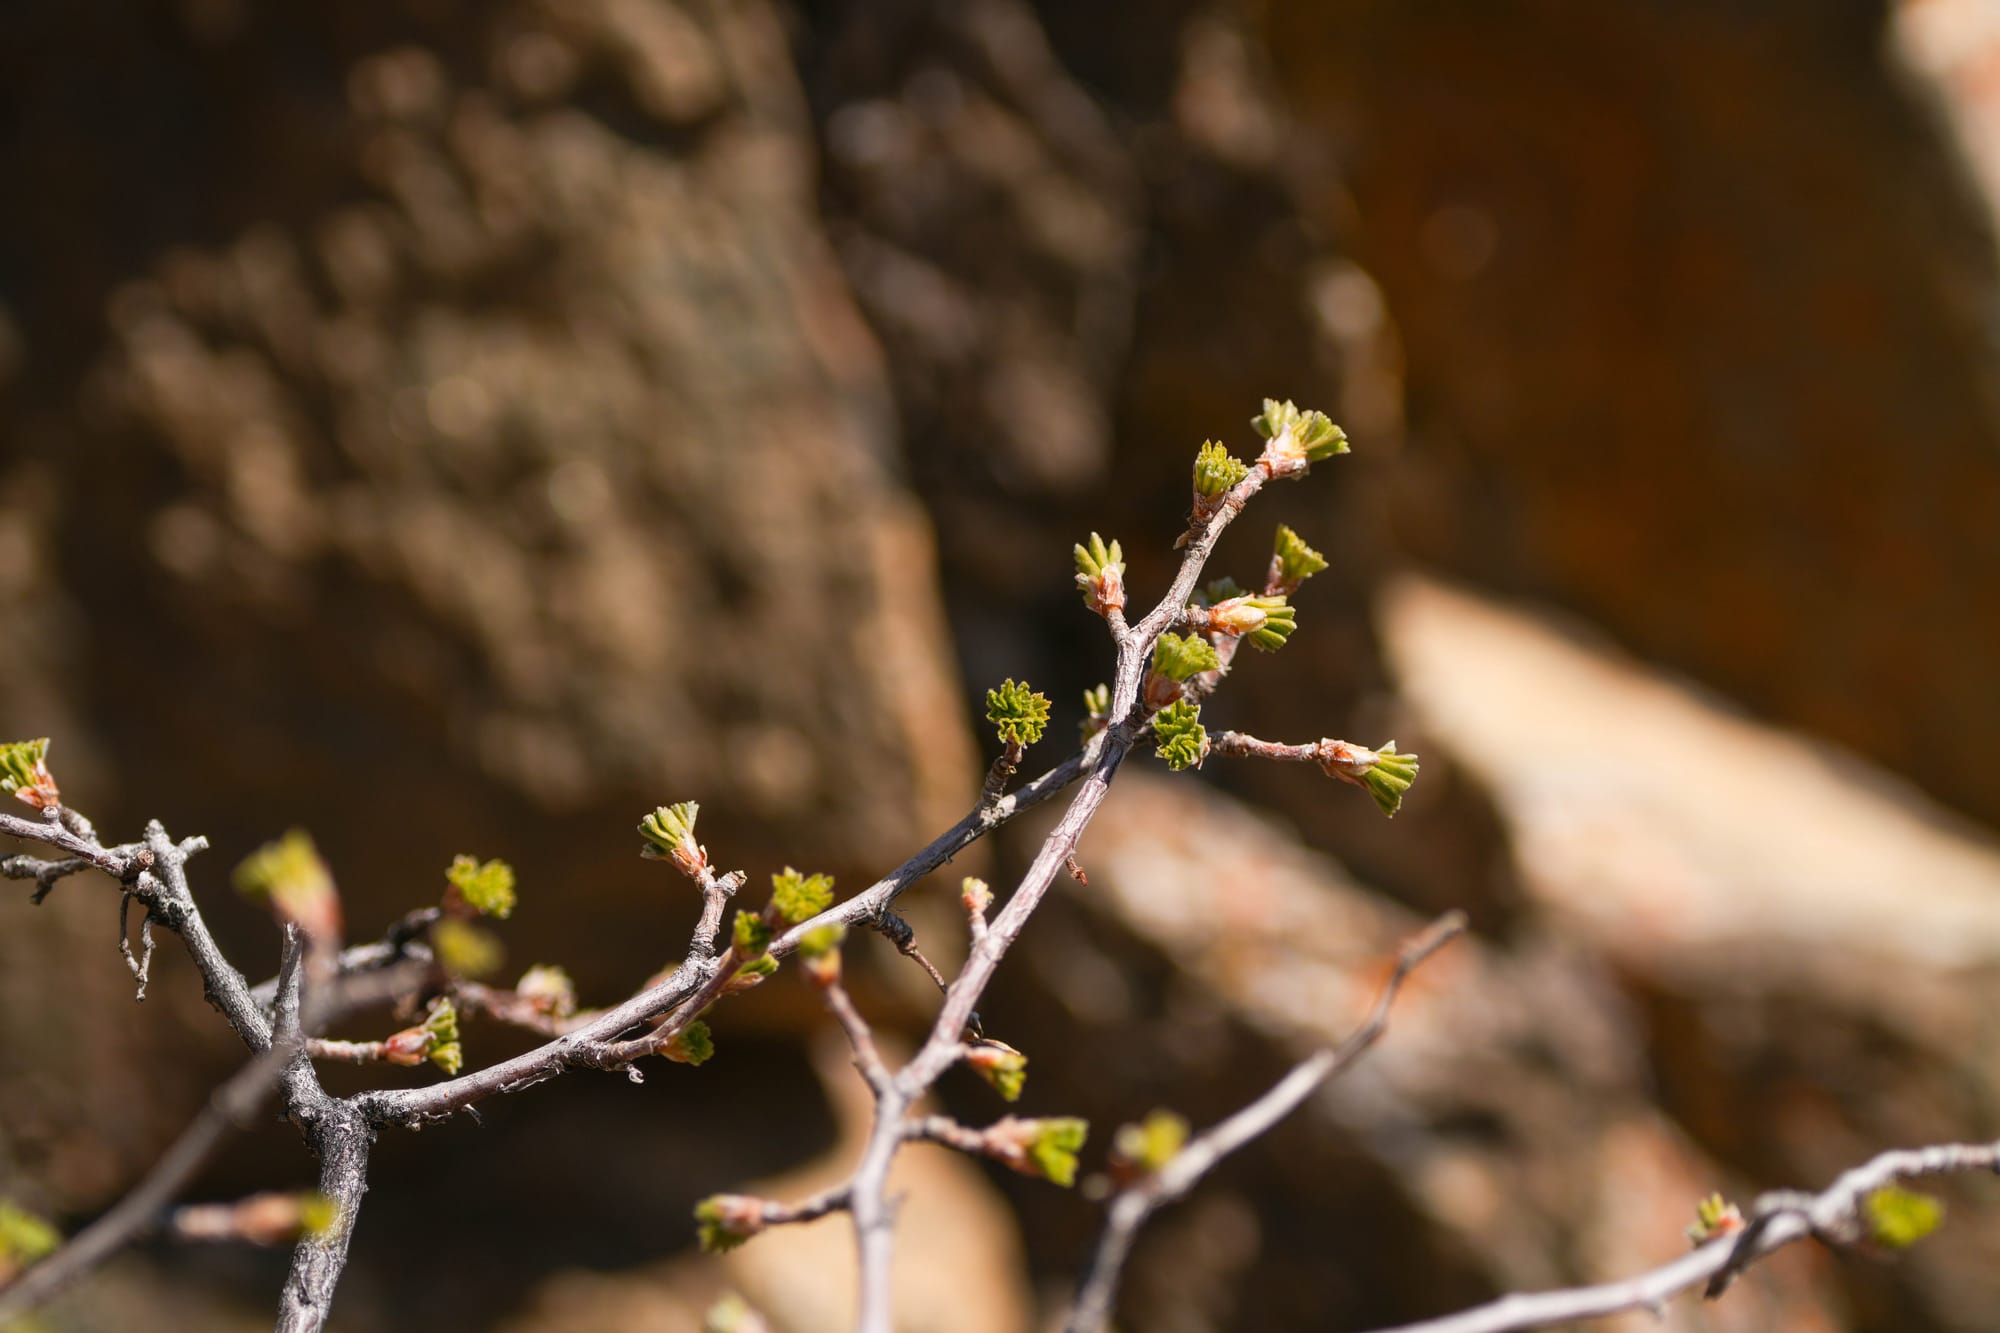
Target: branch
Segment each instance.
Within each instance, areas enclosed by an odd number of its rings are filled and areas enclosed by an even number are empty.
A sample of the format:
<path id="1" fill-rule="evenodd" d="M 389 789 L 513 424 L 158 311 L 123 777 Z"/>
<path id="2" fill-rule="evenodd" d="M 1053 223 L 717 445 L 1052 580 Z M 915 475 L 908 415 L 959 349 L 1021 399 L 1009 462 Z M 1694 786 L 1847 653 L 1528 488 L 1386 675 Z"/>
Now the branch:
<path id="1" fill-rule="evenodd" d="M 1811 1237 L 1836 1246 L 1867 1240 L 1870 1228 L 1862 1209 L 1869 1195 L 1901 1180 L 1974 1171 L 2000 1171 L 2000 1141 L 1984 1144 L 1949 1144 L 1886 1152 L 1844 1173 L 1821 1194 L 1786 1191 L 1762 1195 L 1753 1206 L 1751 1220 L 1742 1230 L 1720 1236 L 1677 1260 L 1622 1281 L 1532 1294 L 1515 1294 L 1456 1314 L 1378 1331 L 1382 1333 L 1517 1333 L 1642 1309 L 1663 1316 L 1668 1298 L 1706 1281 L 1711 1299 L 1752 1264 L 1798 1240 Z"/>
<path id="2" fill-rule="evenodd" d="M 401 1123 L 413 1127 L 448 1116 L 491 1095 L 516 1092 L 552 1078 L 572 1067 L 599 1068 L 616 1065 L 612 1045 L 626 1031 L 676 1009 L 710 981 L 721 964 L 716 955 L 690 960 L 669 977 L 560 1038 L 486 1069 L 422 1088 L 364 1093 L 354 1103 L 371 1124 Z M 795 952 L 805 934 L 828 925 L 866 926 L 903 892 L 987 834 L 1073 783 L 1083 772 L 1088 749 L 1009 794 L 977 808 L 894 871 L 860 893 L 773 939 L 768 953 L 781 959 Z"/>
<path id="3" fill-rule="evenodd" d="M 1163 1167 L 1120 1192 L 1110 1205 L 1108 1221 L 1066 1326 L 1067 1333 L 1097 1333 L 1108 1321 L 1124 1265 L 1141 1226 L 1159 1209 L 1183 1196 L 1222 1159 L 1268 1131 L 1298 1107 L 1317 1088 L 1357 1060 L 1385 1032 L 1390 1010 L 1404 981 L 1421 964 L 1465 929 L 1466 917 L 1455 910 L 1442 917 L 1404 945 L 1368 1016 L 1357 1030 L 1337 1046 L 1325 1048 L 1297 1066 L 1266 1093 L 1182 1147 Z"/>
<path id="4" fill-rule="evenodd" d="M 212 1094 L 203 1110 L 139 1183 L 113 1207 L 69 1241 L 0 1290 L 0 1326 L 48 1302 L 80 1277 L 102 1264 L 139 1235 L 159 1225 L 164 1210 L 197 1173 L 229 1130 L 245 1123 L 277 1083 L 299 1048 L 295 1042 L 275 1044 L 255 1057 Z M 281 988 L 296 996 L 299 982 L 301 949 L 289 948 L 280 974 Z"/>
<path id="5" fill-rule="evenodd" d="M 877 1097 L 873 1128 L 852 1182 L 849 1210 L 855 1225 L 860 1265 L 858 1327 L 861 1333 L 888 1333 L 891 1328 L 890 1272 L 893 1255 L 893 1211 L 885 1195 L 889 1168 L 905 1138 L 904 1115 L 945 1070 L 964 1056 L 961 1039 L 996 968 L 1058 876 L 1069 866 L 1083 831 L 1102 804 L 1112 778 L 1147 723 L 1139 697 L 1153 646 L 1160 635 L 1185 615 L 1191 593 L 1220 534 L 1268 479 L 1260 466 L 1230 490 L 1200 527 L 1190 530 L 1180 567 L 1165 594 L 1148 615 L 1130 627 L 1117 605 L 1100 608 L 1118 649 L 1106 727 L 1091 737 L 1077 761 L 1084 769 L 1082 783 L 1002 911 L 976 940 L 922 1047 Z M 787 935 L 790 939 L 819 923 L 810 921 Z"/>

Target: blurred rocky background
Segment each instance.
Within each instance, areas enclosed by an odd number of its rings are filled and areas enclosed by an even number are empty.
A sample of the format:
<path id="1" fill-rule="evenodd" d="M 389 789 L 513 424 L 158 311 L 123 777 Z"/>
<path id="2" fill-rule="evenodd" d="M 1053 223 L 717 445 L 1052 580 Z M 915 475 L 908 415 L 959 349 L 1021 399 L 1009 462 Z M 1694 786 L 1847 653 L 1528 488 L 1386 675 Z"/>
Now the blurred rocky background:
<path id="1" fill-rule="evenodd" d="M 616 998 L 677 952 L 694 911 L 685 887 L 633 855 L 639 813 L 697 797 L 710 851 L 758 878 L 788 861 L 862 885 L 964 810 L 981 774 L 980 691 L 1024 674 L 1058 701 L 1053 756 L 1109 655 L 1069 583 L 1068 545 L 1093 528 L 1123 538 L 1140 598 L 1166 577 L 1198 443 L 1248 444 L 1247 417 L 1267 393 L 1326 408 L 1356 452 L 1258 503 L 1217 568 L 1255 575 L 1282 520 L 1331 556 L 1282 655 L 1246 661 L 1212 720 L 1281 739 L 1395 737 L 1426 764 L 1399 819 L 1301 769 L 1127 770 L 1083 849 L 1091 879 L 1043 909 L 983 1013 L 1034 1060 L 1026 1108 L 1114 1125 L 1162 1104 L 1211 1122 L 1358 1019 L 1398 937 L 1455 904 L 1478 930 L 1424 973 L 1370 1061 L 1156 1223 L 1136 1254 L 1121 1314 L 1129 1329 L 1360 1328 L 1439 1312 L 1509 1288 L 1609 1278 L 1674 1256 L 1698 1195 L 1822 1182 L 1879 1147 L 2000 1134 L 1992 1018 L 2000 1001 L 2000 616 L 2000 15 L 1987 0 L 1508 0 L 1040 0 L 399 0 L 368 6 L 25 0 L 0 11 L 0 733 L 50 736 L 65 793 L 115 837 L 153 816 L 215 842 L 197 887 L 243 968 L 270 970 L 270 926 L 226 891 L 233 861 L 290 824 L 310 827 L 336 869 L 357 938 L 434 894 L 454 852 L 508 857 L 523 879 L 509 963 L 563 962 L 591 1001 Z M 812 998 L 782 979 L 719 1014 L 717 1059 L 627 1082 L 575 1076 L 382 1148 L 335 1325 L 344 1329 L 687 1330 L 730 1288 L 792 1330 L 844 1327 L 848 1236 L 837 1219 L 709 1261 L 692 1254 L 691 1202 L 719 1188 L 814 1189 L 853 1155 L 858 1091 Z M 240 1057 L 171 948 L 135 1009 L 104 884 L 74 881 L 40 908 L 0 900 L 0 1191 L 74 1228 L 126 1188 Z M 1031 1329 L 1059 1307 L 1098 1223 L 1089 1200 L 914 1149 L 899 1275 L 910 1330 Z M 2000 1301 L 2000 1184 L 1966 1181 L 1945 1231 L 1896 1263 L 1796 1250 L 1711 1307 L 1675 1306 L 1669 1329 L 1988 1330 Z M 267 1323 L 283 1255 L 150 1246 L 48 1315 L 63 1330 L 252 1328 Z M 214 1199 L 312 1178 L 294 1132 L 274 1125 L 243 1138 L 200 1184 Z M 929 982 L 877 940 L 849 950 L 886 1041 L 921 1029 Z M 1022 828 L 963 863 L 1005 881 L 1033 840 Z M 949 962 L 955 918 L 913 903 L 920 939 Z M 952 1079 L 941 1095 L 970 1120 L 998 1113 L 982 1084 Z M 518 1045 L 478 1028 L 476 1061 Z"/>

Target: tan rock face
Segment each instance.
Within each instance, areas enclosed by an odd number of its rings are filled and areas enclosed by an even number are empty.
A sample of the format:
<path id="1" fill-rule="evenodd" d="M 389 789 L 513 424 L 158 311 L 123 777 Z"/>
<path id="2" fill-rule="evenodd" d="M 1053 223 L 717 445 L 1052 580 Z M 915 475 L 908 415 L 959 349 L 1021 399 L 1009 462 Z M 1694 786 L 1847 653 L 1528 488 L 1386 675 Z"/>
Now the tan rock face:
<path id="1" fill-rule="evenodd" d="M 1288 95 L 1340 183 L 1320 200 L 1385 293 L 1406 351 L 1413 475 L 1403 518 L 1418 549 L 1469 577 L 1561 599 L 1646 653 L 1688 668 L 1765 712 L 1852 744 L 1987 819 L 2000 813 L 2000 771 L 1988 760 L 2000 725 L 1983 667 L 2000 647 L 1990 606 L 2000 575 L 1993 514 L 2000 497 L 2000 367 L 1989 332 L 1996 284 L 1992 199 L 1980 196 L 1925 99 L 1965 96 L 1968 128 L 1980 127 L 1971 49 L 1928 91 L 1894 61 L 1881 7 L 1789 4 L 1747 14 L 1721 5 L 1401 5 L 1357 2 L 1270 6 L 1267 34 Z M 1917 3 L 1900 25 L 1944 45 L 1956 6 Z"/>

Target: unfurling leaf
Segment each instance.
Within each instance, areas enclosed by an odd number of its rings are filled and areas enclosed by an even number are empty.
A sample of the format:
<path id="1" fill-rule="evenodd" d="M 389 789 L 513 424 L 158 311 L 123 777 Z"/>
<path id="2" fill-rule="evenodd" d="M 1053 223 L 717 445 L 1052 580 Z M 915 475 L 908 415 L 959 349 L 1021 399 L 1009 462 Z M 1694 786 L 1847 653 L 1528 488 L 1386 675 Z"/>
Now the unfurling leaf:
<path id="1" fill-rule="evenodd" d="M 784 871 L 772 877 L 773 886 L 772 909 L 787 924 L 798 925 L 824 911 L 833 903 L 834 877 L 821 874 L 803 875 L 788 865 Z"/>
<path id="2" fill-rule="evenodd" d="M 1201 673 L 1217 670 L 1220 666 L 1220 659 L 1213 645 L 1203 636 L 1191 633 L 1181 637 L 1167 632 L 1156 641 L 1150 669 L 1176 682 L 1184 682 Z"/>
<path id="3" fill-rule="evenodd" d="M 1163 709 L 1152 718 L 1156 739 L 1156 752 L 1175 772 L 1200 764 L 1208 752 L 1208 742 L 1205 729 L 1201 723 L 1199 706 L 1183 699 Z"/>
<path id="4" fill-rule="evenodd" d="M 46 764 L 46 756 L 50 742 L 47 737 L 33 740 L 0 744 L 0 793 L 12 794 L 19 800 L 37 808 L 47 808 L 60 803 L 60 795 L 57 785 Z"/>
<path id="5" fill-rule="evenodd" d="M 680 870 L 692 877 L 698 877 L 707 865 L 706 851 L 696 841 L 694 832 L 699 808 L 698 803 L 690 801 L 658 808 L 641 821 L 639 830 L 646 841 L 642 854 L 670 858 Z"/>
<path id="6" fill-rule="evenodd" d="M 1323 555 L 1306 544 L 1292 528 L 1280 524 L 1276 532 L 1269 582 L 1279 592 L 1289 594 L 1314 574 L 1327 568 L 1327 562 Z"/>
<path id="7" fill-rule="evenodd" d="M 707 1061 L 714 1053 L 714 1046 L 710 1029 L 704 1021 L 693 1021 L 677 1033 L 660 1050 L 660 1054 L 670 1061 L 697 1066 Z"/>
<path id="8" fill-rule="evenodd" d="M 1009 677 L 1000 688 L 987 691 L 987 720 L 996 725 L 999 738 L 1003 743 L 1034 744 L 1042 738 L 1049 716 L 1050 702 L 1046 696 L 1033 691 L 1026 682 L 1016 682 Z"/>
<path id="9" fill-rule="evenodd" d="M 471 856 L 461 854 L 456 856 L 446 872 L 446 878 L 463 902 L 477 913 L 503 919 L 509 917 L 516 906 L 515 873 L 505 860 L 494 859 L 481 863 Z"/>

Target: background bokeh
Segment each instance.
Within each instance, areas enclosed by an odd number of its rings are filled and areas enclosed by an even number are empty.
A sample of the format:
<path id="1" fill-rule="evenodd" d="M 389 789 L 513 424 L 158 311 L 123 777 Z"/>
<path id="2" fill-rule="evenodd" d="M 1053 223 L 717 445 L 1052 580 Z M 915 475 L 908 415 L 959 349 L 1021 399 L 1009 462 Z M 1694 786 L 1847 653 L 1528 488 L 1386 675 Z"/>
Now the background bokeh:
<path id="1" fill-rule="evenodd" d="M 1283 520 L 1330 555 L 1283 654 L 1244 662 L 1211 719 L 1278 739 L 1394 737 L 1425 755 L 1424 777 L 1397 821 L 1306 770 L 1224 766 L 1177 778 L 1130 764 L 1082 849 L 1091 884 L 1064 887 L 1038 916 L 981 1012 L 1034 1061 L 1026 1110 L 1089 1115 L 1100 1134 L 1161 1104 L 1213 1121 L 1358 1017 L 1397 939 L 1446 905 L 1470 910 L 1476 935 L 1426 972 L 1371 1060 L 1157 1222 L 1134 1258 L 1126 1328 L 1371 1328 L 1523 1287 L 1609 1278 L 1672 1257 L 1699 1195 L 1821 1182 L 1880 1147 L 2000 1134 L 2000 848 L 2000 247 L 2000 11 L 1987 0 L 1102 0 L 400 0 L 361 6 L 25 0 L 0 15 L 0 733 L 51 736 L 64 793 L 115 838 L 152 817 L 214 841 L 196 889 L 246 972 L 272 967 L 270 923 L 227 893 L 227 867 L 281 829 L 308 826 L 334 866 L 357 939 L 435 894 L 454 852 L 507 857 L 522 874 L 509 963 L 562 962 L 594 1002 L 618 998 L 682 948 L 695 907 L 684 884 L 634 856 L 640 813 L 695 797 L 710 852 L 758 880 L 788 862 L 863 884 L 963 813 L 985 764 L 980 692 L 1023 675 L 1057 699 L 1056 755 L 1109 656 L 1070 582 L 1068 546 L 1093 528 L 1123 539 L 1141 599 L 1169 573 L 1193 449 L 1211 436 L 1250 452 L 1247 418 L 1266 394 L 1325 408 L 1356 451 L 1260 501 L 1219 559 L 1248 578 Z M 446 1126 L 383 1138 L 336 1327 L 521 1332 L 690 1328 L 727 1287 L 801 1331 L 845 1326 L 845 1224 L 764 1238 L 723 1262 L 692 1255 L 691 1202 L 721 1187 L 798 1193 L 843 1172 L 863 1111 L 813 996 L 783 977 L 717 1015 L 718 1058 L 628 1082 L 574 1074 Z M 0 900 L 0 1190 L 74 1228 L 127 1188 L 241 1056 L 171 947 L 135 1009 L 104 884 L 75 881 L 40 908 Z M 918 1149 L 901 1237 L 906 1328 L 1028 1329 L 1059 1307 L 1098 1224 L 1089 1200 Z M 2000 1183 L 1955 1184 L 1947 1230 L 1896 1262 L 1797 1250 L 1665 1328 L 1990 1331 L 2000 1300 Z M 53 1329 L 226 1329 L 267 1323 L 284 1255 L 146 1246 L 50 1314 Z M 935 996 L 880 940 L 851 947 L 861 1002 L 891 1042 L 920 1033 Z M 207 1199 L 313 1178 L 295 1132 L 249 1132 L 200 1182 Z M 937 957 L 963 949 L 947 894 L 917 892 L 910 917 Z M 1004 884 L 1034 843 L 1028 827 L 960 862 Z M 979 1083 L 948 1079 L 944 1103 L 979 1122 L 1000 1111 Z M 468 1034 L 478 1062 L 521 1044 L 490 1026 Z"/>

